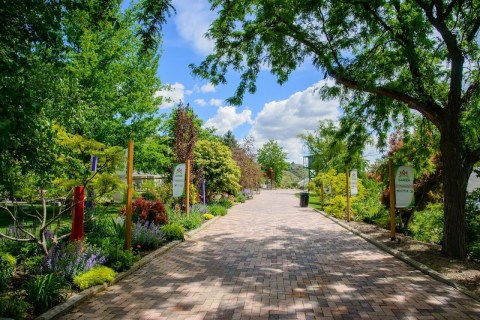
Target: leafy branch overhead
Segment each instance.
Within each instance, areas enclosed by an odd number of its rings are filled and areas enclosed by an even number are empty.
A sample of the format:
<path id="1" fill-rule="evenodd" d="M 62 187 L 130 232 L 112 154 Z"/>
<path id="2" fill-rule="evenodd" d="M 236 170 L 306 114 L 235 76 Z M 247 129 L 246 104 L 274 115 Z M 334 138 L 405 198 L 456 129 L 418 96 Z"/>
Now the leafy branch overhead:
<path id="1" fill-rule="evenodd" d="M 467 180 L 476 162 L 480 160 L 480 136 L 478 115 L 480 111 L 480 52 L 479 39 L 480 17 L 480 1 L 408 0 L 369 1 L 361 0 L 329 1 L 323 0 L 299 1 L 213 0 L 211 9 L 219 13 L 206 35 L 215 42 L 215 50 L 198 65 L 191 66 L 195 75 L 208 79 L 215 85 L 227 83 L 227 73 L 233 70 L 241 74 L 236 92 L 229 102 L 240 105 L 245 94 L 255 92 L 258 75 L 266 65 L 281 84 L 287 81 L 292 72 L 305 63 L 312 63 L 319 73 L 336 81 L 336 86 L 321 89 L 321 97 L 340 97 L 344 115 L 341 120 L 343 135 L 348 136 L 350 145 L 363 143 L 372 130 L 379 134 L 380 145 L 385 145 L 387 134 L 395 122 L 412 124 L 411 110 L 418 112 L 439 129 L 445 204 L 445 238 L 444 251 L 452 256 L 465 257 L 465 228 L 461 226 L 463 222 Z"/>

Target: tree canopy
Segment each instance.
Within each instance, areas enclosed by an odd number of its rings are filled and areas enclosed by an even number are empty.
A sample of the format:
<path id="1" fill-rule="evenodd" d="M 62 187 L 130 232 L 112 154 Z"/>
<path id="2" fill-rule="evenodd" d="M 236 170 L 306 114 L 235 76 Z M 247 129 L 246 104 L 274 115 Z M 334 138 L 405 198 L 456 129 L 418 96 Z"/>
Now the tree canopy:
<path id="1" fill-rule="evenodd" d="M 281 84 L 287 81 L 291 73 L 306 62 L 313 64 L 324 77 L 335 79 L 336 86 L 322 90 L 323 96 L 339 96 L 344 110 L 342 125 L 351 141 L 362 143 L 372 130 L 380 135 L 379 141 L 384 144 L 389 130 L 394 121 L 409 123 L 411 110 L 415 110 L 439 128 L 444 191 L 445 231 L 444 252 L 458 258 L 465 258 L 465 201 L 467 181 L 474 165 L 480 158 L 480 126 L 478 115 L 480 111 L 480 47 L 479 42 L 480 14 L 480 1 L 412 0 L 359 1 L 355 0 L 336 1 L 318 0 L 300 1 L 212 0 L 212 9 L 220 13 L 206 35 L 215 41 L 215 51 L 193 70 L 195 74 L 208 79 L 215 85 L 225 83 L 228 71 L 233 70 L 241 73 L 240 83 L 230 102 L 238 105 L 246 92 L 255 93 L 257 77 L 266 64 Z"/>
<path id="2" fill-rule="evenodd" d="M 0 1 L 0 67 L 2 71 L 0 75 L 0 184 L 11 194 L 13 184 L 21 174 L 32 173 L 41 176 L 44 183 L 52 180 L 55 168 L 51 161 L 62 155 L 54 125 L 60 125 L 68 134 L 81 135 L 87 139 L 92 139 L 110 146 L 125 146 L 129 138 L 142 140 L 158 131 L 159 119 L 155 114 L 160 98 L 155 98 L 155 92 L 162 86 L 156 75 L 158 56 L 153 50 L 143 51 L 141 39 L 136 36 L 141 27 L 135 19 L 140 12 L 136 5 L 121 11 L 121 1 L 21 1 Z"/>

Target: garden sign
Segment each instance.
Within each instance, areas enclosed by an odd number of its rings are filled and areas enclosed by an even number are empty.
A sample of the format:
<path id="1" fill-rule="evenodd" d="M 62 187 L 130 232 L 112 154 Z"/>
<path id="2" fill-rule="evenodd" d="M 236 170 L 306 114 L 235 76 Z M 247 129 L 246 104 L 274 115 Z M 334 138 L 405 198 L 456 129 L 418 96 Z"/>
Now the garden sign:
<path id="1" fill-rule="evenodd" d="M 186 167 L 185 163 L 181 163 L 183 164 L 178 164 L 174 167 L 173 178 L 173 197 L 181 197 L 184 191 L 185 181 L 185 177 Z"/>
<path id="2" fill-rule="evenodd" d="M 414 191 L 413 187 L 414 177 L 414 168 L 410 166 L 399 166 L 395 168 L 395 200 L 396 208 L 410 208 L 414 207 Z"/>

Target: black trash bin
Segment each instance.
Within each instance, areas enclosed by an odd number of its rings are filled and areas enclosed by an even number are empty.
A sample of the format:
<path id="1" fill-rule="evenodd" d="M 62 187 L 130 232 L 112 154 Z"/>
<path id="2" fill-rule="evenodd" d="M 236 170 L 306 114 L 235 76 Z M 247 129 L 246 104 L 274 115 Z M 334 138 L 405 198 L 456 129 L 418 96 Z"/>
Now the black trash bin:
<path id="1" fill-rule="evenodd" d="M 309 193 L 307 192 L 300 192 L 300 207 L 308 207 L 309 199 Z"/>

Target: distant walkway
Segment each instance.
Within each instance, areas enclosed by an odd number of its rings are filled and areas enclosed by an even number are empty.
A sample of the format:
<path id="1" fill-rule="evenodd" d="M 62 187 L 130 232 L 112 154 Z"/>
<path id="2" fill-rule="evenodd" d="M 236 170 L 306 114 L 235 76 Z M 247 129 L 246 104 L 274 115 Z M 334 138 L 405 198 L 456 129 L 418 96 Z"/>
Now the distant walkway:
<path id="1" fill-rule="evenodd" d="M 447 285 L 436 281 L 413 269 L 310 209 L 299 207 L 299 201 L 290 190 L 264 191 L 252 200 L 232 208 L 227 216 L 221 218 L 143 268 L 81 305 L 62 319 L 383 319 L 480 319 L 480 304 Z"/>

